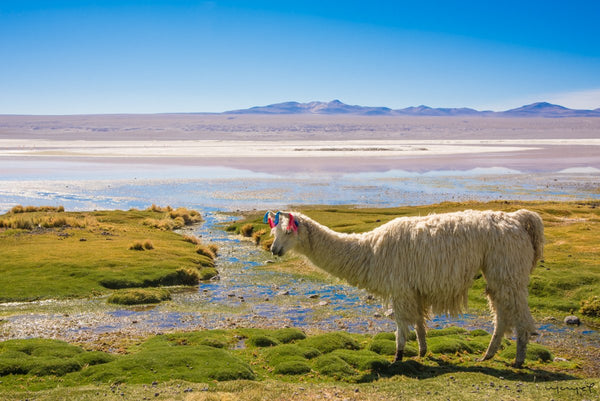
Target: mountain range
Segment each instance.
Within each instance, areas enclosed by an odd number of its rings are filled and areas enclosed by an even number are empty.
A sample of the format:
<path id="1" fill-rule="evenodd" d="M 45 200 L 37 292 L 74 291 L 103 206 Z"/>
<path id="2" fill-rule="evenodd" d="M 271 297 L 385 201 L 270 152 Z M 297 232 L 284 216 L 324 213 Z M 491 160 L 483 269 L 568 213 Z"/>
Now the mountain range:
<path id="1" fill-rule="evenodd" d="M 316 114 L 337 115 L 341 114 L 373 116 L 480 116 L 503 117 L 549 117 L 553 118 L 568 117 L 600 117 L 600 108 L 592 110 L 584 110 L 570 109 L 562 106 L 544 102 L 539 102 L 508 110 L 496 112 L 492 111 L 480 111 L 469 108 L 432 108 L 424 105 L 399 109 L 393 109 L 386 107 L 375 107 L 346 104 L 338 100 L 327 102 L 316 101 L 305 103 L 301 103 L 293 101 L 253 107 L 246 109 L 228 111 L 223 114 L 266 114 L 275 115 L 298 114 Z"/>

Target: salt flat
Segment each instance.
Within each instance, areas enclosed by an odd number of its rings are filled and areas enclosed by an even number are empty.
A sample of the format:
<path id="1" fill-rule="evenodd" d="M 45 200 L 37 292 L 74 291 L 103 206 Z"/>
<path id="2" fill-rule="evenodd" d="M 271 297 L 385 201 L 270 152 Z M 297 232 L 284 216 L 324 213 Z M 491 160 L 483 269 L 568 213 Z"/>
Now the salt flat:
<path id="1" fill-rule="evenodd" d="M 338 172 L 383 171 L 397 169 L 416 171 L 470 169 L 482 167 L 502 167 L 524 171 L 539 171 L 552 172 L 572 168 L 587 168 L 600 169 L 600 118 L 508 118 L 418 117 L 378 117 L 327 115 L 295 115 L 281 116 L 182 114 L 158 114 L 151 115 L 31 116 L 0 116 L 0 162 L 14 166 L 14 175 L 33 162 L 88 163 L 111 164 L 117 166 L 138 164 L 161 166 L 216 166 L 247 169 L 266 173 L 331 171 Z"/>

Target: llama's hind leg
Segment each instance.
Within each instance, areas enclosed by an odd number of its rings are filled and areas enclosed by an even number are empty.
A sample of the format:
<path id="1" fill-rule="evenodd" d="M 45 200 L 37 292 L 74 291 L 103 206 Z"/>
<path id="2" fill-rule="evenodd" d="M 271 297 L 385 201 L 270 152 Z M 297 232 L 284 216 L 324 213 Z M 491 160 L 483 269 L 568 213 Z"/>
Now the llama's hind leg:
<path id="1" fill-rule="evenodd" d="M 490 308 L 495 317 L 494 322 L 494 332 L 491 339 L 485 354 L 481 360 L 487 360 L 492 358 L 496 353 L 500 346 L 505 333 L 507 329 L 507 323 L 504 308 L 501 308 L 497 301 L 496 297 L 493 291 L 488 287 L 486 290 Z"/>
<path id="2" fill-rule="evenodd" d="M 525 300 L 525 307 L 520 311 L 516 326 L 517 338 L 517 344 L 516 357 L 513 366 L 519 368 L 523 365 L 526 355 L 527 345 L 531 336 L 538 335 L 535 331 L 535 324 L 528 307 L 526 303 L 526 297 Z"/>
<path id="3" fill-rule="evenodd" d="M 417 321 L 415 328 L 418 343 L 419 349 L 419 356 L 423 357 L 427 354 L 426 331 L 425 321 L 423 317 Z"/>
<path id="4" fill-rule="evenodd" d="M 397 325 L 396 336 L 396 351 L 395 355 L 394 362 L 398 362 L 402 360 L 403 356 L 404 349 L 408 336 L 409 331 L 408 327 L 408 323 L 407 321 L 397 317 L 396 320 Z M 396 317 L 398 315 L 395 313 Z"/>
<path id="5" fill-rule="evenodd" d="M 517 333 L 517 342 L 516 357 L 513 366 L 517 368 L 521 368 L 524 362 L 526 355 L 526 350 L 529 339 L 530 334 L 525 331 L 523 332 Z"/>
<path id="6" fill-rule="evenodd" d="M 481 360 L 487 360 L 492 358 L 496 353 L 501 343 L 505 333 L 506 327 L 504 321 L 500 319 L 496 319 L 495 327 L 494 332 L 491 339 L 485 354 Z"/>

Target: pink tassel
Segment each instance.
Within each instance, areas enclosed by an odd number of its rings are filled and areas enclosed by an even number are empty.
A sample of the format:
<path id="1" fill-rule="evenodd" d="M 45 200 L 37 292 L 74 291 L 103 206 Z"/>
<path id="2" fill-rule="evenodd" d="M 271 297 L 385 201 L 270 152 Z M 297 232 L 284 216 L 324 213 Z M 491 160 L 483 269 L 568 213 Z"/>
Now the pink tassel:
<path id="1" fill-rule="evenodd" d="M 274 228 L 275 226 L 275 225 L 271 217 L 268 217 L 268 223 L 271 228 Z"/>
<path id="2" fill-rule="evenodd" d="M 298 229 L 298 225 L 293 216 L 290 212 L 289 214 L 288 231 L 293 231 L 297 233 Z"/>

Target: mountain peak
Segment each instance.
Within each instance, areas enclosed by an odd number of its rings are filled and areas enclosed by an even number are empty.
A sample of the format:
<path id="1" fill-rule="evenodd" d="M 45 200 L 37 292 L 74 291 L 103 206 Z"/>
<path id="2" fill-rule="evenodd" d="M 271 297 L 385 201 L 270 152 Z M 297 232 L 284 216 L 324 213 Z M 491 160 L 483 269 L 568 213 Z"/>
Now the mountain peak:
<path id="1" fill-rule="evenodd" d="M 345 104 L 337 98 L 328 102 L 314 101 L 306 103 L 291 101 L 262 106 L 257 106 L 246 109 L 228 111 L 224 114 L 324 114 L 328 115 L 343 114 L 374 116 L 402 116 L 471 116 L 526 117 L 600 117 L 600 109 L 590 110 L 575 110 L 546 102 L 537 102 L 501 112 L 481 111 L 469 108 L 433 108 L 425 105 L 413 106 L 402 109 L 393 110 L 386 107 L 374 107 Z"/>

